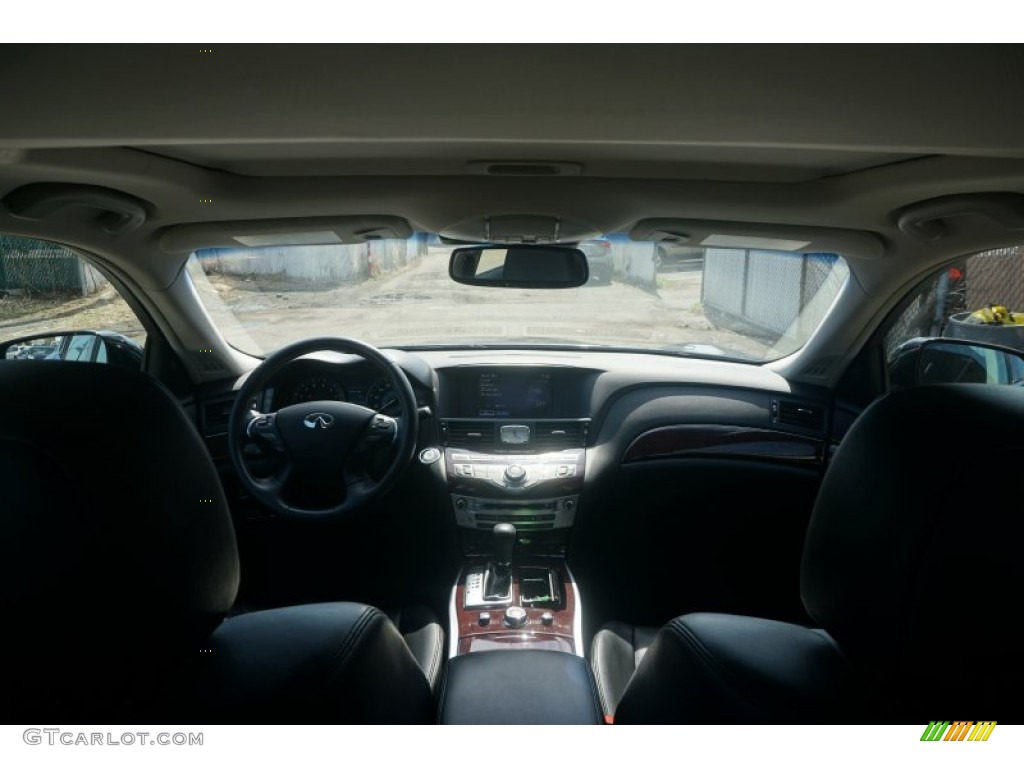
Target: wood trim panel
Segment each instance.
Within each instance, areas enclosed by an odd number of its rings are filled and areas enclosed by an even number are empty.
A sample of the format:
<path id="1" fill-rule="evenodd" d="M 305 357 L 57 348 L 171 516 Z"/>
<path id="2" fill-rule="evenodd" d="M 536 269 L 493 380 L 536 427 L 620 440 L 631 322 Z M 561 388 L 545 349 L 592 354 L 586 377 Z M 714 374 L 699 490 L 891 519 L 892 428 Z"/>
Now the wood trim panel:
<path id="1" fill-rule="evenodd" d="M 478 639 L 518 648 L 561 646 L 567 652 L 575 652 L 574 621 L 577 608 L 575 594 L 563 562 L 559 559 L 532 558 L 517 561 L 513 567 L 512 605 L 521 606 L 520 579 L 520 569 L 529 567 L 548 568 L 556 571 L 562 595 L 559 607 L 543 608 L 525 607 L 527 611 L 527 624 L 521 629 L 511 629 L 502 622 L 506 606 L 478 609 L 465 609 L 465 572 L 486 563 L 482 559 L 469 562 L 460 574 L 455 596 L 456 624 L 458 628 L 458 650 L 459 654 L 473 651 L 474 640 Z M 485 626 L 479 625 L 480 613 L 491 613 L 491 622 Z M 549 611 L 555 620 L 549 625 L 542 624 L 541 615 Z"/>
<path id="2" fill-rule="evenodd" d="M 675 425 L 650 430 L 637 437 L 626 450 L 622 463 L 632 463 L 646 460 L 670 458 L 711 456 L 752 458 L 809 465 L 822 463 L 824 442 L 818 439 L 776 430 L 746 427 L 711 425 Z"/>

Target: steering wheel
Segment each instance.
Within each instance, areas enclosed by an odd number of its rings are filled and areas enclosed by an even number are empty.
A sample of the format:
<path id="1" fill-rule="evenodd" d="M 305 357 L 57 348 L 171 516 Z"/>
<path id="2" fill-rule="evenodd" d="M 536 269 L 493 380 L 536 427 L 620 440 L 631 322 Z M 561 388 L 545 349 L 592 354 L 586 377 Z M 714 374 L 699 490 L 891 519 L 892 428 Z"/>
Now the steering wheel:
<path id="1" fill-rule="evenodd" d="M 262 504 L 281 515 L 307 519 L 334 519 L 350 517 L 392 489 L 412 459 L 417 445 L 418 427 L 417 403 L 411 384 L 399 365 L 373 346 L 352 339 L 323 337 L 290 344 L 266 358 L 248 377 L 239 390 L 229 417 L 228 436 L 229 454 L 242 485 Z M 290 361 L 318 350 L 355 354 L 383 368 L 404 415 L 399 420 L 351 402 L 315 401 L 287 406 L 266 414 L 249 408 L 252 400 Z M 254 475 L 243 454 L 248 439 L 259 444 L 263 452 L 277 458 L 278 467 L 268 478 Z M 386 469 L 376 478 L 370 474 L 369 463 L 390 451 Z M 323 506 L 299 506 L 288 500 L 297 495 L 316 498 Z"/>

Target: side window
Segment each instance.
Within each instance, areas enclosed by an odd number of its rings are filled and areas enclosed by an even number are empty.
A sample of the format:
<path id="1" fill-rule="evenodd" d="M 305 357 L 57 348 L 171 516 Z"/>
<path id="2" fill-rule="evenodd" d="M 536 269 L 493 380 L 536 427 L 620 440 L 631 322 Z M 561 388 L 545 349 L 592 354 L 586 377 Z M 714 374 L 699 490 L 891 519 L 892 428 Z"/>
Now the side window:
<path id="1" fill-rule="evenodd" d="M 0 234 L 0 349 L 6 359 L 69 360 L 118 363 L 131 367 L 141 366 L 146 334 L 136 315 L 114 287 L 102 274 L 74 252 L 53 243 L 21 237 Z"/>
<path id="2" fill-rule="evenodd" d="M 909 301 L 888 328 L 884 338 L 884 346 L 891 383 L 895 385 L 952 381 L 1007 384 L 1021 382 L 1024 361 L 1012 355 L 1005 355 L 977 345 L 997 345 L 1024 353 L 1024 249 L 1023 245 L 977 253 L 931 276 L 916 288 Z M 950 341 L 933 341 L 937 336 Z"/>

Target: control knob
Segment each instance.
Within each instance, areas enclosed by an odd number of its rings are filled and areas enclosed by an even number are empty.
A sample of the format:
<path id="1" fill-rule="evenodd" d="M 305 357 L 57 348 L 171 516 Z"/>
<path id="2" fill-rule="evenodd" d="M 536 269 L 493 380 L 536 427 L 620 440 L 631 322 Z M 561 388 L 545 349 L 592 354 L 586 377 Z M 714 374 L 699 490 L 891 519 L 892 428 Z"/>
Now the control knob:
<path id="1" fill-rule="evenodd" d="M 519 606 L 511 606 L 506 610 L 504 622 L 511 628 L 521 628 L 527 623 L 527 613 L 525 609 Z"/>
<path id="2" fill-rule="evenodd" d="M 526 479 L 526 472 L 525 468 L 518 464 L 514 464 L 507 466 L 504 472 L 504 477 L 509 484 L 518 485 L 523 483 Z"/>

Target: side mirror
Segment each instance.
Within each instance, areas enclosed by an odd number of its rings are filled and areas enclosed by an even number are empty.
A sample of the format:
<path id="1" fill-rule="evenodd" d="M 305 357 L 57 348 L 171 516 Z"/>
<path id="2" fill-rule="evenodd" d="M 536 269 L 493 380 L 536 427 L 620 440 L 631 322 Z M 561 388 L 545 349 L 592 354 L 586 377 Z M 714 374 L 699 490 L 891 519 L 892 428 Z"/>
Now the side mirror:
<path id="1" fill-rule="evenodd" d="M 8 360 L 56 360 L 99 363 L 107 363 L 136 370 L 142 369 L 143 348 L 131 339 L 116 333 L 99 333 L 92 331 L 73 331 L 66 333 L 24 337 L 0 343 L 0 358 Z"/>
<path id="2" fill-rule="evenodd" d="M 968 340 L 944 338 L 916 338 L 906 342 L 897 349 L 890 363 L 890 382 L 894 388 L 939 383 L 963 383 L 1024 384 L 1024 354 L 1012 349 Z"/>
<path id="3" fill-rule="evenodd" d="M 586 256 L 577 248 L 554 246 L 512 245 L 508 246 L 478 246 L 457 248 L 452 252 L 449 265 L 449 275 L 453 280 L 462 284 L 491 287 L 557 289 L 578 287 L 583 285 L 589 280 L 589 269 Z"/>

